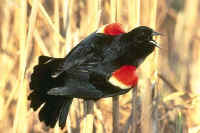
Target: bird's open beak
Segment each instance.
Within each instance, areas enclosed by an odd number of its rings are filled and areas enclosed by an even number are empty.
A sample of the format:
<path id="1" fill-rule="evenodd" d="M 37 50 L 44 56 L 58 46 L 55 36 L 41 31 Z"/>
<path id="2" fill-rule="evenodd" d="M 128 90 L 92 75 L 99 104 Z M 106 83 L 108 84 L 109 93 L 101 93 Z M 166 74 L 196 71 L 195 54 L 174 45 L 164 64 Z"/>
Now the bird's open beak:
<path id="1" fill-rule="evenodd" d="M 151 40 L 150 43 L 151 43 L 156 46 L 156 47 L 161 48 L 159 42 L 158 44 L 155 40 Z M 155 32 L 155 30 L 152 34 L 152 36 L 163 36 L 163 34 L 159 32 Z"/>

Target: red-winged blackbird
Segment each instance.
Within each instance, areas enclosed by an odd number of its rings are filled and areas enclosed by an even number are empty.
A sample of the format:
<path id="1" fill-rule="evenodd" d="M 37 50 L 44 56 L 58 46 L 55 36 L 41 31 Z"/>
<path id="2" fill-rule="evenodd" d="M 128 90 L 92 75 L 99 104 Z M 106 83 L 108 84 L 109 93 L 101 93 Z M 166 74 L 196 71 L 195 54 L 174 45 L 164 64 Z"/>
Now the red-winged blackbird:
<path id="1" fill-rule="evenodd" d="M 39 113 L 39 119 L 44 122 L 47 126 L 54 127 L 58 119 L 59 121 L 59 126 L 63 129 L 65 125 L 69 109 L 73 98 L 82 98 L 86 100 L 90 99 L 93 100 L 97 100 L 101 98 L 110 97 L 126 93 L 137 84 L 138 78 L 136 74 L 136 69 L 153 50 L 157 44 L 153 39 L 153 36 L 160 34 L 147 27 L 143 26 L 138 27 L 127 33 L 125 33 L 120 24 L 116 23 L 104 26 L 87 37 L 83 40 L 74 48 L 71 51 L 65 58 L 56 58 L 44 56 L 39 56 L 39 64 L 34 67 L 34 71 L 31 76 L 30 89 L 33 90 L 28 98 L 31 102 L 31 108 L 37 110 L 44 102 L 44 104 Z"/>

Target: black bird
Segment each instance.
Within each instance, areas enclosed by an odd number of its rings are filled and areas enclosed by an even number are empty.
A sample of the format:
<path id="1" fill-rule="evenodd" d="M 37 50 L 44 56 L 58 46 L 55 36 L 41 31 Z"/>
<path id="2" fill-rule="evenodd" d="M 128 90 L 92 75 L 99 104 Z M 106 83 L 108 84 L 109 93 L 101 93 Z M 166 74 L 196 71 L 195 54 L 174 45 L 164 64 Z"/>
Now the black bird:
<path id="1" fill-rule="evenodd" d="M 116 23 L 106 25 L 91 34 L 83 40 L 74 48 L 71 51 L 65 58 L 56 58 L 44 56 L 39 56 L 39 64 L 34 67 L 34 71 L 31 77 L 30 88 L 32 91 L 28 98 L 31 102 L 30 107 L 36 110 L 44 103 L 44 104 L 39 113 L 39 119 L 44 122 L 47 126 L 54 127 L 57 121 L 59 120 L 59 126 L 63 129 L 65 125 L 70 106 L 73 98 L 81 98 L 87 100 L 97 100 L 101 98 L 110 97 L 126 93 L 137 84 L 138 78 L 136 73 L 136 69 L 153 50 L 156 46 L 159 47 L 157 43 L 153 40 L 153 36 L 160 35 L 160 33 L 154 31 L 150 28 L 143 26 L 138 27 L 127 33 L 125 33 L 120 24 Z"/>

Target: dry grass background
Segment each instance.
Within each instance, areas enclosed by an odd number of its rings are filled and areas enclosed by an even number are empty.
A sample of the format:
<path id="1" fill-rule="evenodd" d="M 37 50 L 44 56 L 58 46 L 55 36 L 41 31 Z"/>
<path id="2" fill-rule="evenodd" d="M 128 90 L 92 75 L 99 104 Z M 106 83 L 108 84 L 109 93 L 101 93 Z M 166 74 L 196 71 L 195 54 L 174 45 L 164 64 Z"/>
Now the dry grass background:
<path id="1" fill-rule="evenodd" d="M 161 1 L 153 0 L 57 0 L 0 0 L 0 62 L 1 60 L 0 70 L 0 133 L 41 133 L 46 132 L 55 133 L 66 132 L 70 133 L 87 132 L 88 127 L 92 128 L 90 132 L 105 133 L 115 132 L 132 133 L 195 133 L 200 132 L 200 63 L 200 25 L 200 0 L 165 0 Z M 110 23 L 115 21 L 122 23 L 125 29 L 129 30 L 139 25 L 144 25 L 149 26 L 165 34 L 165 36 L 157 39 L 160 43 L 162 48 L 154 52 L 141 66 L 139 71 L 140 75 L 140 80 L 137 89 L 119 98 L 119 105 L 112 109 L 112 98 L 103 99 L 94 104 L 92 109 L 88 106 L 90 111 L 85 113 L 93 112 L 94 113 L 84 120 L 84 108 L 83 100 L 74 99 L 68 118 L 66 127 L 62 132 L 57 125 L 55 129 L 49 129 L 39 122 L 38 117 L 38 112 L 33 112 L 29 107 L 27 96 L 30 92 L 29 87 L 29 81 L 33 66 L 37 64 L 39 54 L 48 55 L 56 57 L 62 57 L 82 39 L 92 32 L 98 27 L 104 24 Z M 118 101 L 114 101 L 116 105 Z M 112 120 L 114 116 L 114 123 Z"/>

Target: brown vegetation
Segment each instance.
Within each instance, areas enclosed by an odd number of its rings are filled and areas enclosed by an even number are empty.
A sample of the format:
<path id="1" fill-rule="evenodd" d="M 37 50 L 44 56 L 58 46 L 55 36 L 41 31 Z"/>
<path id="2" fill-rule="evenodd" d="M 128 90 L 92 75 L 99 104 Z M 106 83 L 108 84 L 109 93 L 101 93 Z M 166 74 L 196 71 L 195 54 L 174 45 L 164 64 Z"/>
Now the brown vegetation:
<path id="1" fill-rule="evenodd" d="M 151 0 L 53 0 L 0 0 L 0 62 L 1 60 L 0 70 L 0 133 L 39 133 L 48 132 L 53 133 L 66 132 L 70 133 L 85 132 L 88 126 L 93 127 L 93 132 L 101 133 L 105 132 L 108 133 L 113 132 L 113 125 L 119 128 L 114 131 L 136 133 L 157 133 L 155 132 L 164 133 L 196 133 L 200 132 L 200 72 L 199 68 L 200 64 L 200 14 L 200 0 L 167 0 L 165 1 Z M 161 49 L 157 49 L 141 66 L 139 71 L 140 75 L 140 79 L 138 87 L 134 91 L 119 97 L 119 113 L 116 107 L 112 111 L 112 99 L 108 98 L 100 100 L 93 106 L 94 112 L 89 121 L 84 122 L 84 111 L 83 100 L 77 99 L 74 100 L 68 118 L 67 125 L 62 132 L 58 127 L 51 129 L 44 126 L 38 119 L 38 112 L 33 112 L 29 107 L 29 101 L 27 101 L 27 96 L 30 92 L 29 87 L 29 81 L 33 66 L 37 64 L 39 54 L 48 55 L 56 57 L 62 57 L 82 39 L 92 32 L 101 25 L 117 21 L 123 24 L 125 29 L 129 30 L 139 25 L 144 25 L 149 26 L 166 35 L 157 39 L 161 45 Z M 119 125 L 116 123 L 111 122 L 114 116 L 119 121 Z"/>

